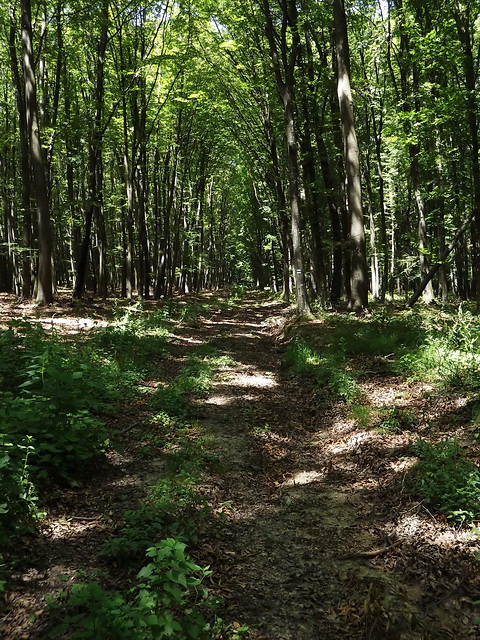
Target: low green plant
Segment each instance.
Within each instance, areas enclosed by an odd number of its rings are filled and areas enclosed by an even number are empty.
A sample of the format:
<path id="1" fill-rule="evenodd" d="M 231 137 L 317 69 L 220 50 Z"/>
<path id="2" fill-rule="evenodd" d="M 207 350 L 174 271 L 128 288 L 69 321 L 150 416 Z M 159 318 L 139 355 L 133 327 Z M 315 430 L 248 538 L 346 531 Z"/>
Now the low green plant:
<path id="1" fill-rule="evenodd" d="M 392 406 L 381 411 L 382 418 L 378 426 L 378 430 L 382 433 L 392 433 L 412 430 L 416 424 L 416 417 L 414 409 L 403 408 Z"/>
<path id="2" fill-rule="evenodd" d="M 419 439 L 414 446 L 414 452 L 420 459 L 414 474 L 414 489 L 423 498 L 425 502 L 445 513 L 450 520 L 460 523 L 468 523 L 480 517 L 480 471 L 476 465 L 465 457 L 457 441 L 453 440 L 446 440 L 433 444 L 423 439 Z"/>
<path id="3" fill-rule="evenodd" d="M 197 491 L 196 486 L 199 482 L 198 477 L 186 471 L 180 471 L 173 477 L 161 479 L 149 490 L 148 503 L 167 514 L 170 520 L 174 525 L 177 532 L 181 534 L 182 538 L 189 542 L 197 542 L 199 525 L 211 516 L 212 510 L 206 498 Z"/>
<path id="4" fill-rule="evenodd" d="M 136 583 L 125 595 L 106 591 L 96 582 L 74 585 L 69 593 L 62 593 L 56 600 L 49 599 L 50 610 L 57 619 L 61 617 L 63 621 L 49 633 L 49 637 L 60 637 L 67 633 L 69 638 L 82 638 L 88 640 L 161 640 L 165 638 L 172 640 L 211 640 L 211 625 L 206 621 L 205 613 L 213 604 L 201 582 L 211 573 L 208 567 L 202 568 L 187 556 L 185 543 L 175 538 L 166 538 L 147 549 L 148 563 L 138 572 Z"/>
<path id="5" fill-rule="evenodd" d="M 326 348 L 321 354 L 302 338 L 298 337 L 288 345 L 284 355 L 284 363 L 292 374 L 313 379 L 320 386 L 328 386 L 337 395 L 343 398 L 349 403 L 359 399 L 362 394 L 355 377 L 354 372 L 349 370 L 346 361 L 344 351 L 344 345 L 341 339 L 335 347 Z"/>
<path id="6" fill-rule="evenodd" d="M 166 470 L 171 476 L 175 476 L 179 474 L 187 474 L 191 477 L 199 475 L 203 471 L 208 470 L 212 472 L 219 472 L 223 471 L 223 467 L 219 458 L 215 453 L 211 451 L 211 441 L 206 437 L 202 436 L 193 439 L 188 437 L 180 437 L 175 445 L 169 451 L 166 466 Z"/>
<path id="7" fill-rule="evenodd" d="M 370 427 L 373 417 L 373 412 L 371 407 L 367 405 L 361 404 L 354 404 L 350 406 L 350 410 L 354 419 L 360 427 L 365 428 Z"/>
<path id="8" fill-rule="evenodd" d="M 460 307 L 452 318 L 452 314 L 432 317 L 425 327 L 424 338 L 412 349 L 402 355 L 394 365 L 394 369 L 402 373 L 407 373 L 411 379 L 428 380 L 446 389 L 461 389 L 467 392 L 479 393 L 480 387 L 480 322 L 478 317 Z"/>
<path id="9" fill-rule="evenodd" d="M 230 287 L 229 292 L 229 299 L 233 301 L 237 301 L 242 300 L 245 296 L 247 292 L 247 288 L 245 285 L 239 284 L 235 284 Z"/>
<path id="10" fill-rule="evenodd" d="M 99 554 L 100 556 L 115 558 L 116 562 L 122 565 L 135 566 L 144 555 L 148 547 L 163 538 L 177 534 L 180 524 L 166 511 L 154 504 L 142 504 L 136 509 L 126 511 L 123 516 L 123 521 L 116 536 L 110 538 L 103 546 Z"/>

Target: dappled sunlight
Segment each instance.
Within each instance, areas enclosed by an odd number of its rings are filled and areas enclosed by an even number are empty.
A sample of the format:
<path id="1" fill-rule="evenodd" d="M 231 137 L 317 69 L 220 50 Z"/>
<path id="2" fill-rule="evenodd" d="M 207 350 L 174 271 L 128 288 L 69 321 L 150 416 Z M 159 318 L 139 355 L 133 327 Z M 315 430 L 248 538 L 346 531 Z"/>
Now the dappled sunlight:
<path id="1" fill-rule="evenodd" d="M 241 387 L 269 388 L 271 388 L 278 386 L 278 383 L 273 378 L 266 375 L 257 374 L 241 373 L 237 373 L 232 380 L 232 386 Z"/>
<path id="2" fill-rule="evenodd" d="M 84 517 L 77 515 L 68 515 L 50 520 L 44 529 L 44 536 L 52 542 L 60 540 L 71 540 L 74 538 L 84 537 L 94 532 L 97 534 L 110 531 L 111 526 L 105 522 L 103 515 L 88 517 Z"/>
<path id="3" fill-rule="evenodd" d="M 336 440 L 328 444 L 323 445 L 325 453 L 328 453 L 336 456 L 344 454 L 350 454 L 358 449 L 359 446 L 365 442 L 375 440 L 375 434 L 371 432 L 366 431 L 362 432 L 356 432 L 349 437 L 340 441 Z"/>
<path id="4" fill-rule="evenodd" d="M 204 402 L 205 404 L 210 405 L 222 406 L 226 406 L 232 403 L 236 399 L 232 397 L 224 395 L 217 394 L 213 394 L 207 398 Z"/>
<path id="5" fill-rule="evenodd" d="M 286 480 L 281 486 L 288 487 L 297 486 L 315 483 L 324 480 L 325 474 L 317 470 L 313 470 L 307 471 L 297 471 L 292 477 Z"/>
<path id="6" fill-rule="evenodd" d="M 227 320 L 223 319 L 219 322 L 212 319 L 204 320 L 204 325 L 214 325 L 217 327 L 222 327 L 224 326 L 228 328 L 232 326 L 237 328 L 244 327 L 254 329 L 258 329 L 264 327 L 264 321 L 260 318 L 258 323 L 246 322 L 239 322 L 235 320 Z M 248 336 L 249 334 L 241 333 L 241 337 Z"/>
<path id="7" fill-rule="evenodd" d="M 176 336 L 175 339 L 180 343 L 185 343 L 193 345 L 201 345 L 205 343 L 205 341 L 200 339 L 195 339 L 191 337 L 181 336 Z"/>

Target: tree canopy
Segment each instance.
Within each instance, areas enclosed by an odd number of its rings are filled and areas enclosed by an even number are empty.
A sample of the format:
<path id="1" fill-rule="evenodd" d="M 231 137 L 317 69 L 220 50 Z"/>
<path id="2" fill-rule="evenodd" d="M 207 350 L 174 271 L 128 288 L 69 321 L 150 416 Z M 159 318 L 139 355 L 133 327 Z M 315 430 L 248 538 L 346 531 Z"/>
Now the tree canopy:
<path id="1" fill-rule="evenodd" d="M 400 295 L 407 300 L 417 289 L 427 301 L 446 300 L 449 292 L 462 299 L 479 299 L 480 179 L 477 100 L 479 3 L 402 0 L 318 3 L 313 0 L 183 1 L 69 3 L 65 0 L 24 0 L 0 8 L 1 43 L 0 166 L 0 290 L 49 303 L 60 286 L 81 297 L 87 289 L 99 295 L 158 297 L 239 282 L 284 293 L 285 300 L 295 291 L 298 312 L 307 314 L 314 300 L 323 305 L 345 300 L 352 309 L 363 309 L 372 298 Z"/>

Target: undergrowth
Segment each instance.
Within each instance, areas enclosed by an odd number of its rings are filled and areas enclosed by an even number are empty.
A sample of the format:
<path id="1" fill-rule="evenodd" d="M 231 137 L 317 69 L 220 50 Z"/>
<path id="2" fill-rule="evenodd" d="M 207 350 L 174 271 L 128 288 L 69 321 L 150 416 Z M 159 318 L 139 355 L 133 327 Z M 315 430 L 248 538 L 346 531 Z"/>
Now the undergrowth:
<path id="1" fill-rule="evenodd" d="M 445 513 L 450 520 L 457 523 L 469 523 L 480 518 L 480 471 L 477 466 L 466 457 L 457 441 L 451 440 L 444 440 L 434 444 L 419 438 L 414 447 L 414 451 L 420 460 L 413 475 L 413 488 L 421 496 L 425 503 L 432 506 Z"/>
<path id="2" fill-rule="evenodd" d="M 222 466 L 191 419 L 191 401 L 210 392 L 215 375 L 227 371 L 233 362 L 208 343 L 198 347 L 174 379 L 161 381 L 151 400 L 152 415 L 143 454 L 157 455 L 160 449 L 166 460 L 164 477 L 151 488 L 143 505 L 126 512 L 115 533 L 98 554 L 108 563 L 108 575 L 79 573 L 80 582 L 49 601 L 49 637 L 157 640 L 162 638 L 183 639 L 240 638 L 247 629 L 236 624 L 235 630 L 216 616 L 216 602 L 202 585 L 210 570 L 193 562 L 188 549 L 198 543 L 205 523 L 214 517 L 210 506 L 198 489 L 202 472 L 207 468 L 220 472 Z M 0 334 L 0 377 L 2 400 L 0 411 L 0 542 L 5 549 L 30 528 L 41 515 L 42 494 L 54 483 L 79 484 L 82 469 L 112 445 L 103 418 L 116 413 L 121 402 L 139 392 L 141 381 L 155 371 L 158 377 L 159 361 L 168 351 L 172 324 L 191 321 L 219 306 L 218 299 L 204 303 L 170 302 L 148 313 L 141 303 L 114 309 L 114 322 L 108 327 L 69 339 L 44 331 L 39 325 L 16 321 Z M 245 292 L 237 291 L 219 305 L 230 305 Z M 0 591 L 9 585 L 1 574 Z M 122 584 L 121 590 L 112 589 L 112 582 Z"/>
<path id="3" fill-rule="evenodd" d="M 49 637 L 55 638 L 67 632 L 70 638 L 117 640 L 159 640 L 165 638 L 176 640 L 196 639 L 201 640 L 212 640 L 212 627 L 205 617 L 205 610 L 214 604 L 201 582 L 211 573 L 208 567 L 202 568 L 191 560 L 186 552 L 186 544 L 174 538 L 166 538 L 146 549 L 147 563 L 137 573 L 133 584 L 125 593 L 105 591 L 98 582 L 74 585 L 69 592 L 63 593 L 49 602 L 51 612 L 63 621 L 49 632 Z"/>
<path id="4" fill-rule="evenodd" d="M 345 356 L 344 346 L 341 342 L 336 349 L 323 349 L 321 353 L 310 345 L 306 340 L 297 336 L 288 346 L 284 355 L 284 362 L 291 374 L 311 378 L 319 387 L 328 387 L 333 393 L 349 402 L 356 400 L 362 395 L 356 379 L 356 373 L 348 368 Z"/>
<path id="5" fill-rule="evenodd" d="M 323 323 L 317 334 L 300 328 L 299 335 L 290 342 L 283 357 L 290 374 L 310 378 L 320 387 L 347 401 L 351 415 L 361 428 L 376 428 L 381 435 L 416 431 L 418 424 L 415 410 L 394 405 L 381 408 L 373 408 L 362 401 L 361 368 L 373 369 L 375 373 L 400 374 L 410 379 L 430 383 L 440 392 L 448 393 L 453 390 L 463 394 L 474 406 L 471 431 L 473 441 L 479 442 L 478 412 L 480 389 L 480 318 L 464 307 L 429 308 L 420 306 L 412 310 L 390 310 L 384 307 L 374 308 L 370 315 L 359 317 L 352 314 L 322 314 Z M 456 441 L 443 441 L 433 445 L 425 438 L 417 441 L 414 449 L 419 460 L 411 487 L 426 503 L 445 513 L 452 522 L 459 523 L 470 522 L 480 517 L 480 471 Z"/>
<path id="6" fill-rule="evenodd" d="M 105 416 L 115 413 L 122 402 L 134 396 L 142 379 L 150 374 L 167 351 L 173 324 L 218 306 L 218 299 L 204 303 L 187 304 L 171 301 L 150 312 L 145 312 L 142 303 L 114 307 L 114 320 L 109 326 L 75 336 L 64 337 L 44 330 L 40 324 L 18 320 L 12 321 L 0 335 L 0 551 L 13 544 L 16 536 L 32 529 L 42 512 L 39 507 L 43 493 L 51 483 L 78 484 L 87 465 L 112 445 L 104 420 Z M 206 352 L 191 359 L 176 381 L 159 388 L 157 396 L 152 402 L 161 414 L 185 418 L 188 414 L 188 396 L 207 394 L 215 372 L 228 366 L 228 360 L 214 353 Z M 232 299 L 225 298 L 221 304 L 232 305 Z"/>

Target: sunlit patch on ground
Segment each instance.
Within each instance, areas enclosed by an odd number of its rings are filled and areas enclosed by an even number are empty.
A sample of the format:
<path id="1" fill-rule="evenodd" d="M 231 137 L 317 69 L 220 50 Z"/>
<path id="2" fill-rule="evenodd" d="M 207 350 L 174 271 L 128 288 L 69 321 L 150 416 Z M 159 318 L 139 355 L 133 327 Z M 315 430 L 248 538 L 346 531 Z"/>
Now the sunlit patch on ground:
<path id="1" fill-rule="evenodd" d="M 299 471 L 295 473 L 292 477 L 286 480 L 283 484 L 285 487 L 309 484 L 321 481 L 324 477 L 324 473 L 314 470 L 308 471 Z"/>
<path id="2" fill-rule="evenodd" d="M 249 387 L 260 388 L 267 387 L 272 388 L 277 386 L 277 382 L 273 379 L 264 375 L 258 374 L 254 374 L 240 373 L 235 375 L 234 379 L 232 379 L 232 385 L 239 387 Z"/>

